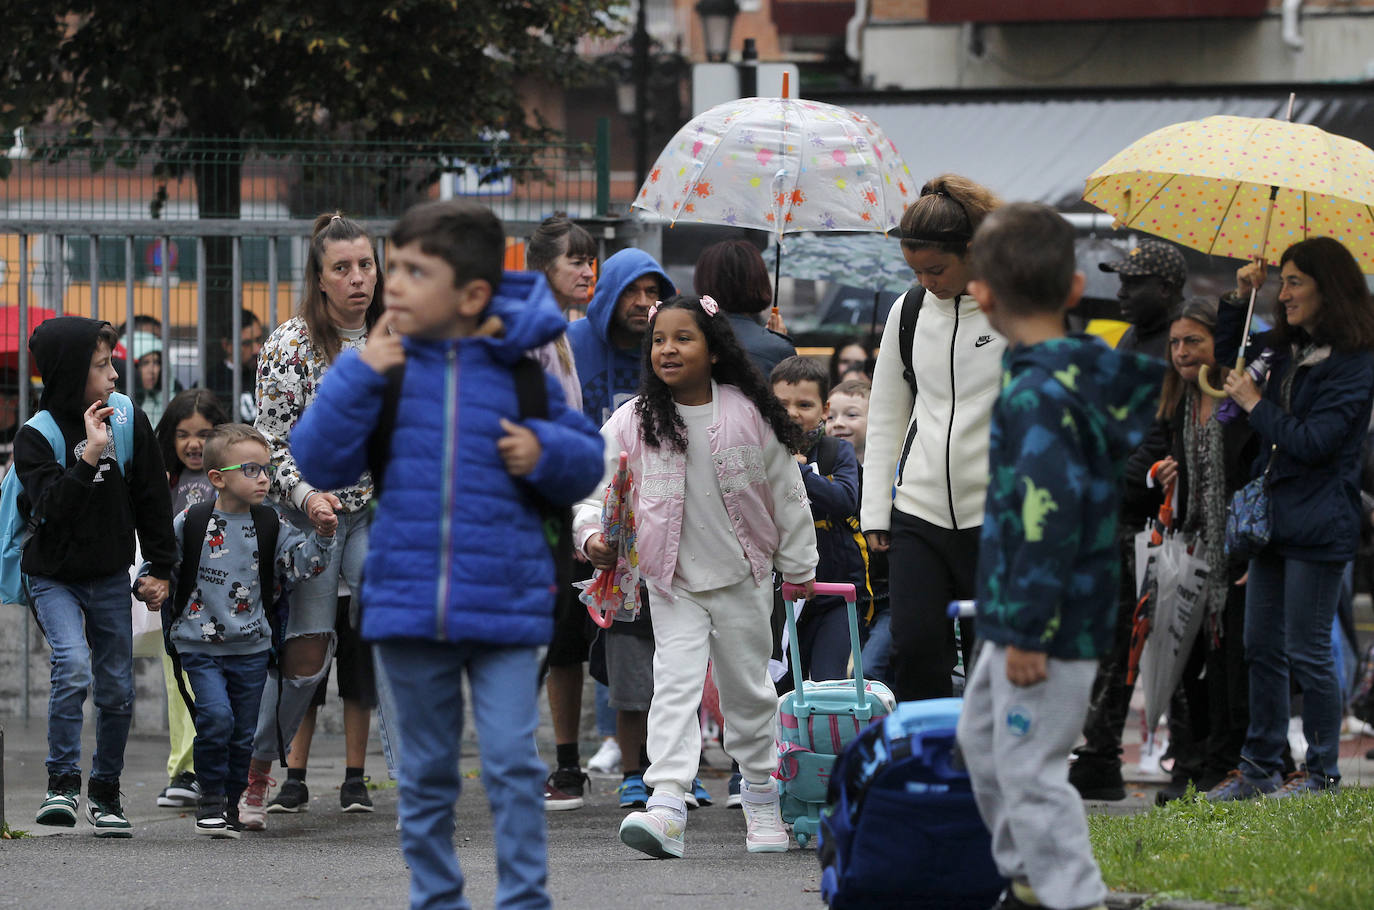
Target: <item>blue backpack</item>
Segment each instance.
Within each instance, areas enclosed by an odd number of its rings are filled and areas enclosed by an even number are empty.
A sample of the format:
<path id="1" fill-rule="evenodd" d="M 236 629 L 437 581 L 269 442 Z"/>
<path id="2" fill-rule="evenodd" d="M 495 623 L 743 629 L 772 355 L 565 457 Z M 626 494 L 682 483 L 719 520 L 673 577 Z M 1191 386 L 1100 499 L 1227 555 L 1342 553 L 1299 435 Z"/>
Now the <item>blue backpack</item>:
<path id="1" fill-rule="evenodd" d="M 991 852 L 991 838 L 977 810 L 970 782 L 955 741 L 961 699 L 946 698 L 900 703 L 892 714 L 865 729 L 844 749 L 829 779 L 829 804 L 821 815 L 817 857 L 822 867 L 821 896 L 831 909 L 860 908 L 867 910 L 982 910 L 995 902 L 1006 883 L 998 873 Z"/>
<path id="2" fill-rule="evenodd" d="M 22 487 L 15 470 L 12 466 L 0 484 L 0 603 L 29 604 L 28 579 L 20 568 L 24 547 L 44 518 L 36 515 L 23 516 L 19 504 Z M 133 456 L 134 404 L 127 396 L 117 392 L 111 394 L 107 403 L 115 411 L 109 418 L 119 469 L 126 475 Z M 49 443 L 58 464 L 65 469 L 66 441 L 56 422 L 48 411 L 40 410 L 24 424 L 39 431 Z"/>

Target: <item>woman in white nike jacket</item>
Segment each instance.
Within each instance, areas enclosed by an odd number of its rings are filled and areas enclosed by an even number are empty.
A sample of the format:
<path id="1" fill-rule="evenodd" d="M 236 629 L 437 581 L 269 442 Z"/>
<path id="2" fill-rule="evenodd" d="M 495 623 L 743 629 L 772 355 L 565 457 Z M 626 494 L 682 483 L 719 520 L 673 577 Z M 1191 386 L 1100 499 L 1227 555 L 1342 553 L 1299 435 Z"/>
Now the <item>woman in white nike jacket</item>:
<path id="1" fill-rule="evenodd" d="M 975 569 L 987 482 L 989 420 L 999 389 L 1004 339 L 995 333 L 966 289 L 968 243 L 982 219 L 1001 202 L 991 191 L 961 176 L 943 175 L 928 181 L 901 221 L 903 254 L 921 285 L 898 298 L 888 316 L 873 379 L 860 520 L 871 550 L 889 550 L 893 688 L 900 701 L 953 695 L 952 673 L 956 664 L 954 626 L 945 616 L 949 601 L 974 597 Z M 917 307 L 909 374 L 900 344 L 902 315 L 909 307 Z M 972 642 L 971 621 L 962 629 L 966 658 Z"/>

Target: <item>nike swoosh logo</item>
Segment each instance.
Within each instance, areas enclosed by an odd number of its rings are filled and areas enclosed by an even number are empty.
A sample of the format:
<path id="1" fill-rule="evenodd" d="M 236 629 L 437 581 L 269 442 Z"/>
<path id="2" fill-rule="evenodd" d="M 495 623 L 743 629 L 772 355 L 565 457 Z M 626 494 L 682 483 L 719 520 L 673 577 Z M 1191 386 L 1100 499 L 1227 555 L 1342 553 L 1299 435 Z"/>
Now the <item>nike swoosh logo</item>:
<path id="1" fill-rule="evenodd" d="M 975 342 L 975 347 L 981 347 L 994 341 L 994 336 L 988 335 L 981 335 Z"/>

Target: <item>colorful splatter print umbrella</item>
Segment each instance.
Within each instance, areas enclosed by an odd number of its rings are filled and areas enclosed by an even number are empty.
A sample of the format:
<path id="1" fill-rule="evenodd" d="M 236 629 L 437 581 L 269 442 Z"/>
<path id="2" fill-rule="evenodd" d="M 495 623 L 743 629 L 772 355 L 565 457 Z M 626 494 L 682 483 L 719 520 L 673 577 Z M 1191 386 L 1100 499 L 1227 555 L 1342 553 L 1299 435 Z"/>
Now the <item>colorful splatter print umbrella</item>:
<path id="1" fill-rule="evenodd" d="M 902 214 L 919 192 L 898 150 L 876 123 L 862 114 L 824 103 L 790 98 L 746 98 L 720 104 L 690 120 L 661 151 L 633 205 L 671 220 L 755 228 L 777 234 L 805 231 L 888 231 L 897 227 Z"/>

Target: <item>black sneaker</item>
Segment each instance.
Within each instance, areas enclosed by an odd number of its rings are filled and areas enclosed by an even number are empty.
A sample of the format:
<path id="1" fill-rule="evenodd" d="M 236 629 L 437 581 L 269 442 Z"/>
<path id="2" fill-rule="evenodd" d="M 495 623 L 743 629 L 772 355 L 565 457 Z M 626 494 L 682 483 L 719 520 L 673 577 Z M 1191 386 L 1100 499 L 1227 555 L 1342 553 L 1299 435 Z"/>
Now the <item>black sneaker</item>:
<path id="1" fill-rule="evenodd" d="M 118 781 L 109 782 L 91 778 L 88 784 L 86 818 L 93 827 L 95 837 L 113 837 L 124 838 L 132 836 L 132 827 L 122 809 Z"/>
<path id="2" fill-rule="evenodd" d="M 238 839 L 241 835 L 241 829 L 231 826 L 226 815 L 224 796 L 201 797 L 198 801 L 195 824 L 195 833 L 218 839 Z"/>
<path id="3" fill-rule="evenodd" d="M 199 789 L 194 772 L 182 772 L 170 780 L 168 786 L 157 795 L 157 806 L 167 808 L 185 808 L 197 806 L 199 795 Z"/>
<path id="4" fill-rule="evenodd" d="M 1126 796 L 1120 762 L 1110 762 L 1080 757 L 1069 765 L 1068 782 L 1077 789 L 1082 799 L 1091 800 L 1120 801 Z"/>
<path id="5" fill-rule="evenodd" d="M 307 786 L 303 780 L 288 779 L 283 784 L 278 793 L 267 805 L 266 812 L 271 813 L 296 813 L 309 811 L 309 796 Z"/>
<path id="6" fill-rule="evenodd" d="M 557 768 L 549 776 L 546 782 L 544 807 L 546 811 L 581 809 L 584 805 L 584 789 L 589 777 L 578 768 L 571 768 Z"/>
<path id="7" fill-rule="evenodd" d="M 367 789 L 367 777 L 360 778 L 347 778 L 340 787 L 340 802 L 343 813 L 374 812 L 374 806 Z M 282 789 L 287 789 L 285 784 Z M 287 781 L 288 785 L 293 782 Z"/>
<path id="8" fill-rule="evenodd" d="M 50 826 L 75 827 L 81 787 L 81 774 L 50 774 L 46 795 L 35 817 L 36 823 Z"/>

